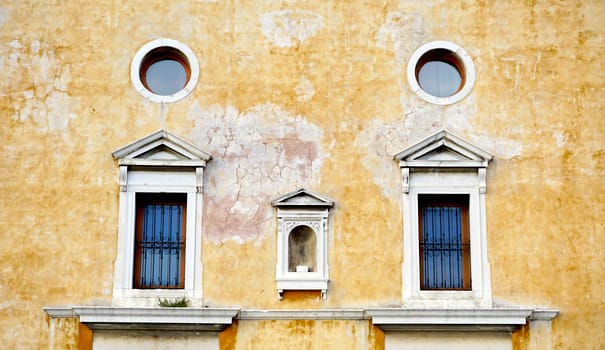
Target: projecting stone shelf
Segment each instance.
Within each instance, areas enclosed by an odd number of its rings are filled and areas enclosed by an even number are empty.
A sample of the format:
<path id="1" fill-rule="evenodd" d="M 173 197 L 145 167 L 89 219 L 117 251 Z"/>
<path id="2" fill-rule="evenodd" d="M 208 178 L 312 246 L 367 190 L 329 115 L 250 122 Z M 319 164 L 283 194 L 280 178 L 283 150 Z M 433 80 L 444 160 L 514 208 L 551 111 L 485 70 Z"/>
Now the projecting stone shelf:
<path id="1" fill-rule="evenodd" d="M 394 331 L 398 332 L 405 331 L 482 331 L 511 332 L 524 325 L 530 320 L 535 319 L 552 321 L 558 314 L 559 310 L 523 309 L 508 308 L 504 309 L 495 308 L 491 309 L 413 309 L 391 308 L 382 308 L 378 309 L 367 309 L 366 314 L 372 319 L 372 323 L 386 332 Z"/>
<path id="2" fill-rule="evenodd" d="M 120 330 L 180 330 L 211 331 L 218 332 L 232 324 L 233 318 L 238 315 L 239 309 L 219 308 L 124 308 L 89 306 L 81 307 L 49 307 L 44 309 L 49 316 L 54 318 L 79 317 L 81 323 L 85 324 L 93 330 L 103 329 Z"/>
<path id="3" fill-rule="evenodd" d="M 372 324 L 387 332 L 424 331 L 472 331 L 511 332 L 531 321 L 552 321 L 559 314 L 558 310 L 526 308 L 449 309 L 415 309 L 393 308 L 345 309 L 270 310 L 243 310 L 227 308 L 124 308 L 84 306 L 82 307 L 44 307 L 45 312 L 52 318 L 62 318 L 79 317 L 81 322 L 92 329 L 129 330 L 182 330 L 218 332 L 232 324 L 234 318 L 242 320 L 371 320 Z"/>

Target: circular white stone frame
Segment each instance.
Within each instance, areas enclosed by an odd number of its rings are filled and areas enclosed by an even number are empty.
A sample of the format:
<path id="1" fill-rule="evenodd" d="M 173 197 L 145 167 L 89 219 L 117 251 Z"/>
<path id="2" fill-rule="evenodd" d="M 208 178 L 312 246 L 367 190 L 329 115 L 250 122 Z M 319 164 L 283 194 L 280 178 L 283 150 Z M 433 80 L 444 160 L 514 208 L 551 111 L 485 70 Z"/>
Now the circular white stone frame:
<path id="1" fill-rule="evenodd" d="M 161 103 L 172 103 L 181 100 L 191 93 L 197 83 L 199 76 L 199 64 L 192 50 L 184 44 L 176 40 L 172 39 L 163 38 L 151 41 L 140 48 L 135 55 L 132 61 L 130 71 L 131 80 L 136 90 L 143 96 L 151 101 Z M 142 62 L 148 53 L 159 47 L 169 47 L 179 51 L 185 56 L 190 69 L 190 75 L 187 84 L 179 91 L 170 95 L 159 95 L 154 93 L 144 86 L 140 78 L 140 71 Z"/>
<path id="2" fill-rule="evenodd" d="M 416 50 L 412 55 L 408 63 L 407 70 L 407 76 L 408 82 L 412 90 L 420 97 L 427 102 L 439 105 L 447 105 L 455 103 L 466 97 L 472 89 L 475 83 L 476 73 L 474 65 L 470 57 L 466 51 L 456 44 L 446 41 L 434 41 L 423 45 Z M 424 54 L 435 49 L 444 49 L 456 54 L 460 60 L 465 78 L 464 85 L 453 95 L 446 97 L 439 97 L 431 95 L 422 89 L 418 82 L 416 75 L 416 67 L 419 61 Z"/>

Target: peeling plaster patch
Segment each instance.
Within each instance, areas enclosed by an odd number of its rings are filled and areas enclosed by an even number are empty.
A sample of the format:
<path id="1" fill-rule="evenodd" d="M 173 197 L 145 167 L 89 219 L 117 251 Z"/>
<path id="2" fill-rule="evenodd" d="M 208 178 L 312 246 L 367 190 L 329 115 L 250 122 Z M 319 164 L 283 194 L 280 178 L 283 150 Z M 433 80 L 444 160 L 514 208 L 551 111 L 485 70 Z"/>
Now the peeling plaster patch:
<path id="1" fill-rule="evenodd" d="M 25 44 L 18 40 L 13 40 L 0 49 L 0 58 L 8 57 L 8 61 L 3 59 L 1 68 L 6 78 L 0 81 L 0 90 L 11 96 L 14 111 L 13 120 L 18 120 L 24 123 L 32 122 L 38 126 L 41 131 L 59 131 L 68 129 L 70 119 L 76 119 L 77 115 L 71 111 L 79 109 L 80 100 L 67 94 L 68 87 L 71 80 L 71 74 L 69 65 L 63 64 L 56 58 L 54 49 L 48 45 L 34 39 L 30 44 Z M 13 82 L 18 82 L 17 86 Z"/>
<path id="2" fill-rule="evenodd" d="M 324 25 L 323 17 L 312 12 L 299 10 L 284 10 L 263 14 L 260 19 L 261 23 L 261 28 L 263 35 L 275 45 L 281 47 L 291 47 L 303 42 L 307 39 L 315 35 Z"/>
<path id="3" fill-rule="evenodd" d="M 76 115 L 70 112 L 70 97 L 65 92 L 54 91 L 46 98 L 48 128 L 51 130 L 63 130 L 67 128 L 70 119 L 75 119 Z"/>
<path id="4" fill-rule="evenodd" d="M 557 147 L 561 148 L 566 145 L 566 144 L 569 140 L 569 134 L 567 133 L 565 133 L 559 130 L 553 132 L 553 136 L 555 139 Z"/>
<path id="5" fill-rule="evenodd" d="M 15 49 L 19 49 L 23 48 L 23 46 L 18 40 L 14 40 L 10 42 L 9 41 L 8 46 Z"/>
<path id="6" fill-rule="evenodd" d="M 505 159 L 510 159 L 518 157 L 522 155 L 523 149 L 523 143 L 510 139 L 490 137 L 489 135 L 483 135 L 477 136 L 469 135 L 468 138 L 471 141 L 484 148 L 495 155 L 496 158 Z"/>
<path id="7" fill-rule="evenodd" d="M 14 301 L 13 301 L 8 301 L 0 303 L 0 310 L 5 309 L 9 309 L 7 308 L 14 307 L 12 306 L 18 303 Z"/>
<path id="8" fill-rule="evenodd" d="M 301 187 L 312 187 L 319 182 L 319 173 L 323 160 L 329 156 L 320 144 L 324 134 L 318 126 L 305 120 L 303 116 L 291 114 L 274 105 L 266 104 L 242 112 L 233 107 L 212 106 L 203 110 L 195 104 L 191 109 L 188 116 L 195 122 L 192 139 L 201 147 L 212 153 L 213 158 L 205 170 L 204 207 L 204 234 L 210 239 L 219 242 L 229 240 L 244 242 L 254 239 L 262 234 L 267 226 L 273 224 L 273 209 L 269 202 L 278 196 Z"/>
<path id="9" fill-rule="evenodd" d="M 237 60 L 238 70 L 241 71 L 250 67 L 254 66 L 255 58 L 253 55 L 246 53 L 240 53 L 235 55 L 238 57 Z"/>
<path id="10" fill-rule="evenodd" d="M 491 152 L 498 158 L 509 159 L 520 156 L 523 150 L 522 144 L 511 139 L 497 138 L 486 135 L 475 135 L 471 120 L 475 112 L 473 108 L 474 102 L 468 101 L 465 105 L 464 101 L 454 106 L 446 108 L 424 103 L 411 107 L 399 121 L 385 121 L 378 118 L 374 118 L 366 124 L 358 135 L 354 144 L 363 154 L 361 164 L 373 174 L 373 182 L 382 188 L 384 197 L 398 200 L 400 182 L 399 178 L 393 175 L 397 165 L 393 159 L 394 155 L 412 144 L 444 128 L 462 136 Z M 514 130 L 509 131 L 514 134 Z"/>
<path id="11" fill-rule="evenodd" d="M 31 44 L 31 53 L 34 54 L 38 54 L 38 53 L 40 49 L 40 42 L 37 40 L 33 40 Z"/>
<path id="12" fill-rule="evenodd" d="M 0 27 L 7 21 L 9 16 L 8 14 L 8 10 L 3 8 L 0 8 Z"/>
<path id="13" fill-rule="evenodd" d="M 420 15 L 416 13 L 408 13 L 397 11 L 387 13 L 386 22 L 382 25 L 377 34 L 377 46 L 381 48 L 393 50 L 396 56 L 397 61 L 401 64 L 406 63 L 412 52 L 427 41 L 427 36 L 425 30 L 424 18 Z"/>
<path id="14" fill-rule="evenodd" d="M 299 83 L 295 88 L 295 91 L 297 95 L 297 100 L 303 102 L 305 102 L 309 100 L 314 96 L 315 92 L 314 86 L 313 85 L 309 80 L 304 77 L 301 77 Z"/>
<path id="15" fill-rule="evenodd" d="M 362 161 L 360 162 L 369 172 L 373 174 L 373 182 L 382 189 L 382 192 L 385 197 L 397 201 L 399 196 L 399 177 L 392 174 L 399 174 L 396 170 L 397 165 L 392 156 L 401 150 L 406 146 L 415 138 L 409 134 L 415 129 L 409 129 L 405 124 L 405 120 L 393 122 L 386 122 L 375 117 L 365 125 L 363 129 L 358 135 L 354 143 L 357 148 L 362 151 Z"/>

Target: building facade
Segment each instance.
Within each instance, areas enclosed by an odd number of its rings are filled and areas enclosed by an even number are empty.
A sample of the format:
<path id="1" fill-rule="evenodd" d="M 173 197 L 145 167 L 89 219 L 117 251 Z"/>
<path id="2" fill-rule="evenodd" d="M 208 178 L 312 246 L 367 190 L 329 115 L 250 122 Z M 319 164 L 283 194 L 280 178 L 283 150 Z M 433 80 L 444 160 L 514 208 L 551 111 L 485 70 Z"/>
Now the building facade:
<path id="1" fill-rule="evenodd" d="M 601 1 L 277 1 L 194 0 L 183 2 L 8 1 L 0 6 L 0 104 L 2 147 L 0 282 L 0 338 L 7 348 L 22 349 L 419 349 L 599 349 L 605 346 L 603 270 L 605 191 L 605 76 L 601 72 L 605 62 L 605 4 Z"/>

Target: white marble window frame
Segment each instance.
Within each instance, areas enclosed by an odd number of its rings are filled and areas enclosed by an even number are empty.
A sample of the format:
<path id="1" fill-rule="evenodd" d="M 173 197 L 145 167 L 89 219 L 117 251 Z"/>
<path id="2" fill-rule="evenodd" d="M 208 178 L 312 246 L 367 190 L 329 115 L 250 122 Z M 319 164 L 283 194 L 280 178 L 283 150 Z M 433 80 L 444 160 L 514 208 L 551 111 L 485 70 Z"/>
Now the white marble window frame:
<path id="1" fill-rule="evenodd" d="M 173 103 L 183 99 L 191 93 L 199 80 L 200 70 L 198 61 L 193 51 L 186 45 L 176 40 L 167 38 L 160 38 L 147 43 L 139 49 L 133 58 L 130 69 L 130 75 L 133 86 L 142 96 L 151 101 L 159 103 Z M 187 84 L 179 91 L 170 95 L 158 95 L 149 90 L 142 82 L 140 76 L 140 71 L 143 61 L 148 53 L 159 47 L 170 47 L 178 51 L 184 55 L 188 63 L 190 70 L 190 75 Z"/>
<path id="2" fill-rule="evenodd" d="M 487 253 L 486 215 L 485 206 L 485 193 L 480 190 L 480 183 L 478 171 L 470 172 L 412 172 L 409 176 L 410 180 L 408 193 L 404 193 L 403 200 L 404 232 L 404 261 L 402 265 L 403 277 L 403 304 L 410 307 L 451 308 L 475 308 L 480 307 L 487 308 L 492 306 L 490 275 L 490 270 Z M 462 194 L 469 196 L 469 215 L 471 286 L 471 290 L 421 290 L 420 285 L 420 270 L 418 214 L 418 196 L 425 194 L 435 194 L 439 195 Z"/>
<path id="3" fill-rule="evenodd" d="M 162 171 L 144 170 L 142 171 L 128 171 L 125 191 L 120 192 L 120 212 L 118 236 L 118 253 L 116 257 L 113 296 L 113 305 L 118 306 L 157 306 L 158 298 L 186 298 L 195 305 L 201 303 L 202 296 L 201 279 L 202 274 L 201 253 L 201 215 L 197 214 L 201 211 L 202 201 L 202 194 L 196 189 L 196 170 L 184 171 Z M 136 212 L 136 193 L 186 193 L 187 199 L 185 269 L 184 289 L 133 289 L 134 257 L 134 243 Z"/>
<path id="4" fill-rule="evenodd" d="M 470 94 L 476 79 L 476 70 L 470 55 L 461 47 L 456 44 L 446 41 L 434 41 L 425 44 L 418 48 L 411 56 L 407 66 L 407 79 L 411 89 L 421 98 L 427 102 L 438 105 L 449 105 L 460 101 Z M 422 89 L 417 79 L 416 72 L 416 67 L 423 55 L 430 51 L 436 49 L 444 49 L 453 53 L 459 58 L 463 68 L 465 77 L 464 84 L 460 90 L 451 96 L 445 97 L 439 97 L 431 95 Z"/>

